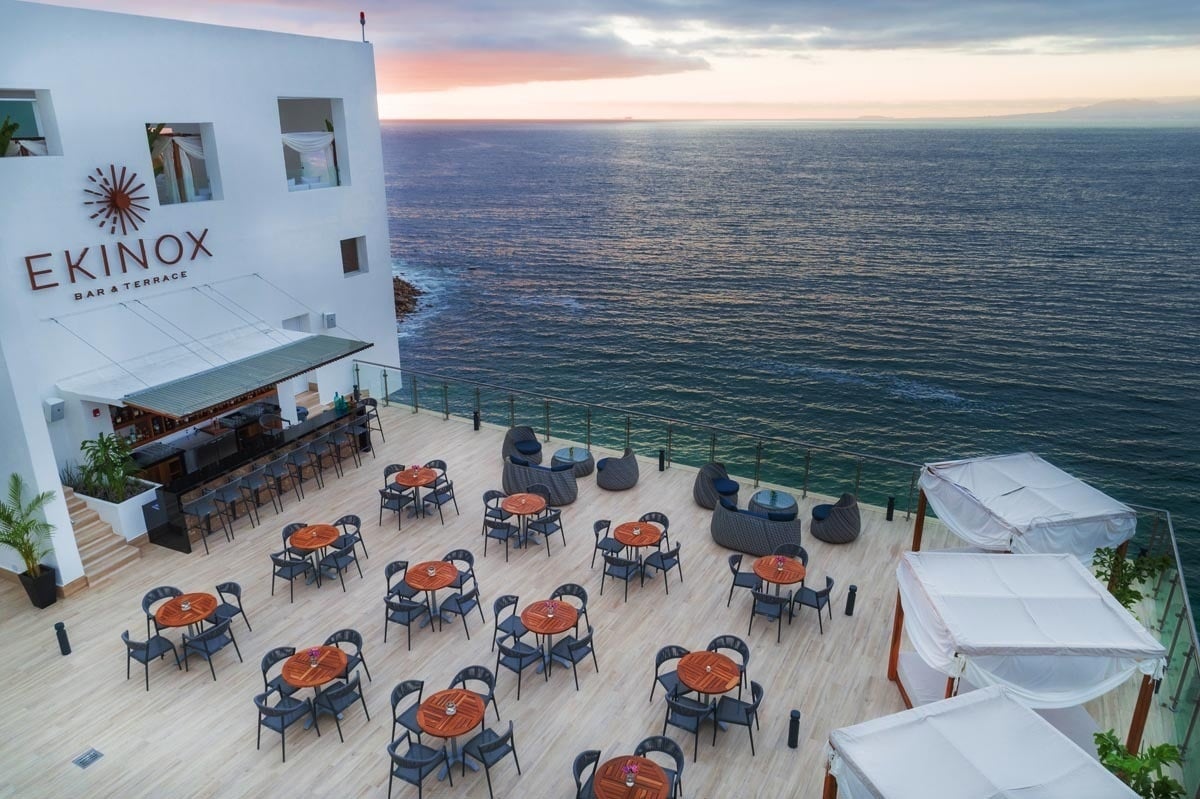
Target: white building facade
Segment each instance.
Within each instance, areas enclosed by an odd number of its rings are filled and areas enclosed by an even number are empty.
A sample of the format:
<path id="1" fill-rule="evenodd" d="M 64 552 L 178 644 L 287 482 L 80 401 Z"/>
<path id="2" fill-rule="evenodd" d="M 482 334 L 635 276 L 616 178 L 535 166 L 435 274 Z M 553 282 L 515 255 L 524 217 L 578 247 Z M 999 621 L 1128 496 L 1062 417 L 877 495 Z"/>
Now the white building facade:
<path id="1" fill-rule="evenodd" d="M 21 122 L 0 168 L 0 479 L 19 472 L 34 491 L 55 491 L 56 499 L 45 515 L 55 527 L 53 559 L 62 586 L 78 584 L 84 575 L 58 476 L 65 463 L 79 460 L 79 442 L 112 430 L 124 396 L 319 334 L 373 345 L 364 357 L 392 365 L 398 359 L 373 51 L 368 43 L 297 36 L 0 0 L 0 114 Z M 353 390 L 351 358 L 342 357 L 278 386 L 280 415 L 295 419 L 294 392 L 316 382 L 322 403 Z M 0 565 L 15 573 L 23 569 L 12 551 L 2 551 Z M 157 423 L 143 437 L 162 437 Z"/>

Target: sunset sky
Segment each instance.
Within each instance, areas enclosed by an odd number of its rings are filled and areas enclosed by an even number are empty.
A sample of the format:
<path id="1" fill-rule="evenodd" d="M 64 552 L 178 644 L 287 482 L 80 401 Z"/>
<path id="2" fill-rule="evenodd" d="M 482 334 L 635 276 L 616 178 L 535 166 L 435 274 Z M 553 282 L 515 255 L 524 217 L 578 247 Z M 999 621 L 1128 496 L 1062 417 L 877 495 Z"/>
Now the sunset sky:
<path id="1" fill-rule="evenodd" d="M 195 0 L 167 3 L 144 0 L 65 0 L 60 4 L 330 37 L 359 39 L 358 11 L 367 12 L 367 37 L 375 46 L 382 118 L 805 118 L 971 116 L 1052 110 L 1112 99 L 1200 98 L 1200 14 L 1195 3 L 1154 0 L 815 0 L 439 0 L 243 0 Z"/>

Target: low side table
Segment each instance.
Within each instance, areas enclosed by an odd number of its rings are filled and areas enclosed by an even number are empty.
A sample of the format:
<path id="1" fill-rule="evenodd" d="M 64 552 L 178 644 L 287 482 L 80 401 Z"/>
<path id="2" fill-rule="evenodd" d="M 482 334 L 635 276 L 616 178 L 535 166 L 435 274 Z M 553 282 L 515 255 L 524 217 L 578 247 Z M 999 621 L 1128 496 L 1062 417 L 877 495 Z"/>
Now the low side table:
<path id="1" fill-rule="evenodd" d="M 794 519 L 798 511 L 798 504 L 794 497 L 787 493 L 776 490 L 764 489 L 753 494 L 748 504 L 748 510 L 758 513 L 767 514 L 782 514 L 791 513 Z"/>
<path id="2" fill-rule="evenodd" d="M 570 447 L 557 450 L 552 457 L 551 466 L 560 466 L 570 463 L 574 466 L 573 470 L 576 477 L 582 477 L 592 474 L 595 468 L 594 457 L 590 451 L 583 447 Z"/>

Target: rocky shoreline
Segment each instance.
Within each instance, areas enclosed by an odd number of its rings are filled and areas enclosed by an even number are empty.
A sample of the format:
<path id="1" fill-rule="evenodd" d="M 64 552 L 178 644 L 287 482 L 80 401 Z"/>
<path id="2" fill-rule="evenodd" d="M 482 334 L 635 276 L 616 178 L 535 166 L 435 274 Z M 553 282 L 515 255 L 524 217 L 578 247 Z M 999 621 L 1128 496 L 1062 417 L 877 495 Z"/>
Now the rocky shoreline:
<path id="1" fill-rule="evenodd" d="M 394 305 L 397 322 L 401 322 L 409 315 L 415 312 L 419 306 L 419 298 L 426 293 L 400 277 L 393 276 L 393 283 Z"/>

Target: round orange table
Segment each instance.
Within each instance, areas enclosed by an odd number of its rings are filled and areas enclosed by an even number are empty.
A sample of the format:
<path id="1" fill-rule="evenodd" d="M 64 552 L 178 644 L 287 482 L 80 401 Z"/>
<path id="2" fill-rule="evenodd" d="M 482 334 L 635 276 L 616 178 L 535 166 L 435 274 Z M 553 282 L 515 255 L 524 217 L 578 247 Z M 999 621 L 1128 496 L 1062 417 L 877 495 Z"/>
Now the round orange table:
<path id="1" fill-rule="evenodd" d="M 429 596 L 431 613 L 429 617 L 422 620 L 420 627 L 428 626 L 434 617 L 439 615 L 436 599 L 436 591 L 451 585 L 458 578 L 458 569 L 454 563 L 447 561 L 427 561 L 415 564 L 409 567 L 405 574 L 405 582 L 414 589 L 426 592 Z"/>
<path id="2" fill-rule="evenodd" d="M 521 620 L 527 629 L 544 638 L 544 651 L 542 661 L 536 671 L 541 672 L 549 665 L 552 657 L 552 636 L 563 632 L 574 627 L 578 618 L 578 612 L 574 606 L 566 602 L 557 600 L 545 600 L 535 602 L 526 607 L 520 614 Z M 570 665 L 569 661 L 564 664 Z"/>
<path id="3" fill-rule="evenodd" d="M 395 474 L 394 481 L 398 485 L 412 490 L 414 499 L 414 514 L 419 513 L 423 514 L 423 509 L 419 494 L 419 488 L 431 485 L 438 479 L 438 471 L 428 467 L 420 467 L 406 469 Z"/>
<path id="4" fill-rule="evenodd" d="M 296 688 L 317 688 L 334 680 L 345 671 L 348 661 L 347 653 L 337 647 L 323 645 L 316 648 L 318 652 L 317 665 L 313 666 L 310 660 L 309 647 L 301 649 L 285 661 L 281 670 L 282 677 L 290 685 Z"/>
<path id="5" fill-rule="evenodd" d="M 314 552 L 329 546 L 340 536 L 341 532 L 338 527 L 328 524 L 318 524 L 302 527 L 289 537 L 289 547 L 310 552 Z"/>
<path id="6" fill-rule="evenodd" d="M 683 656 L 677 664 L 677 676 L 686 687 L 703 695 L 708 695 L 725 693 L 737 687 L 740 682 L 740 673 L 738 665 L 729 657 L 719 652 L 705 651 L 695 651 Z"/>
<path id="7" fill-rule="evenodd" d="M 183 594 L 167 601 L 156 610 L 155 617 L 157 624 L 162 627 L 192 627 L 212 615 L 218 605 L 218 600 L 215 595 L 201 592 Z M 184 603 L 188 603 L 188 610 L 183 608 Z"/>
<path id="8" fill-rule="evenodd" d="M 417 709 L 417 721 L 423 732 L 443 739 L 450 738 L 451 750 L 448 761 L 439 772 L 439 779 L 444 779 L 449 767 L 464 760 L 457 746 L 457 737 L 470 731 L 483 722 L 485 707 L 483 698 L 475 692 L 460 688 L 452 688 L 437 692 L 423 701 Z M 452 702 L 455 709 L 453 713 L 446 712 Z M 478 771 L 478 766 L 470 762 L 465 764 Z"/>
<path id="9" fill-rule="evenodd" d="M 656 523 L 636 521 L 622 523 L 615 528 L 613 536 L 617 541 L 628 547 L 638 547 L 657 546 L 662 538 L 662 530 Z"/>
<path id="10" fill-rule="evenodd" d="M 500 505 L 502 509 L 517 516 L 519 520 L 519 535 L 516 547 L 520 547 L 525 543 L 528 517 L 541 512 L 548 506 L 544 497 L 530 493 L 515 493 L 504 498 Z"/>
<path id="11" fill-rule="evenodd" d="M 756 575 L 765 581 L 776 585 L 776 594 L 778 595 L 780 585 L 788 585 L 802 582 L 806 574 L 806 568 L 800 560 L 793 558 L 777 555 L 768 555 L 757 558 L 754 562 L 753 570 Z"/>
<path id="12" fill-rule="evenodd" d="M 596 799 L 666 799 L 670 790 L 670 782 L 664 770 L 655 762 L 647 758 L 630 755 L 616 757 L 604 762 L 596 769 L 593 782 L 593 791 Z M 636 765 L 637 769 L 632 787 L 627 786 L 624 770 L 625 765 Z"/>

